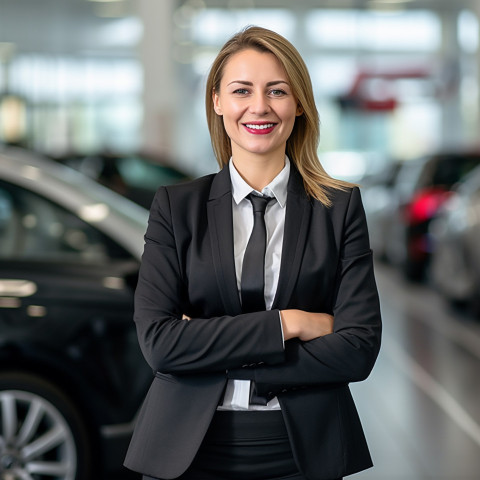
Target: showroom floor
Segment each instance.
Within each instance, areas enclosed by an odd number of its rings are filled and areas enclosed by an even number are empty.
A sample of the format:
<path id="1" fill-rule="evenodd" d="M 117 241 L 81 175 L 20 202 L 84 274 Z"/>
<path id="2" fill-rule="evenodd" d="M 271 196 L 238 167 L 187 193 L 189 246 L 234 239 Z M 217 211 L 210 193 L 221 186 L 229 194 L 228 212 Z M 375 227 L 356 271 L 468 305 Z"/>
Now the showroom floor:
<path id="1" fill-rule="evenodd" d="M 407 283 L 397 272 L 383 265 L 377 265 L 376 271 L 381 300 L 384 325 L 383 346 L 375 368 L 368 380 L 351 386 L 371 449 L 375 467 L 362 473 L 348 477 L 357 480 L 479 480 L 480 473 L 480 320 L 451 309 L 438 294 L 425 285 Z"/>

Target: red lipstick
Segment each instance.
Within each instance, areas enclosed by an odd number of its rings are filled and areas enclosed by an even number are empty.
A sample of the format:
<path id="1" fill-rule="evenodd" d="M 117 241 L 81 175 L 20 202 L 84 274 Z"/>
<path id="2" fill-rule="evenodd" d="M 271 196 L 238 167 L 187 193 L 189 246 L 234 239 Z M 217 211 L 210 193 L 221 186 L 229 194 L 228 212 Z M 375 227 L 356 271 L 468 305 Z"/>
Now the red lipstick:
<path id="1" fill-rule="evenodd" d="M 256 135 L 263 135 L 271 133 L 274 129 L 276 125 L 276 123 L 270 122 L 249 122 L 244 124 L 243 123 L 244 128 L 250 133 Z"/>

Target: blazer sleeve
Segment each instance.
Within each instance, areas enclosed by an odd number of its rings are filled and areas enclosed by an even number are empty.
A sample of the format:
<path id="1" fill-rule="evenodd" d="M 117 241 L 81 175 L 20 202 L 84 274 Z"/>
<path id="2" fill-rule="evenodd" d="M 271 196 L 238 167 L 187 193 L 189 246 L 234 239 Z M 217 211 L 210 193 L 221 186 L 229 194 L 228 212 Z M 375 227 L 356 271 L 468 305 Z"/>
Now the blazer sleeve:
<path id="1" fill-rule="evenodd" d="M 333 311 L 334 317 L 334 333 L 304 343 L 296 339 L 285 342 L 286 362 L 279 366 L 263 366 L 228 373 L 233 377 L 250 378 L 256 381 L 257 394 L 269 395 L 309 386 L 360 381 L 366 378 L 373 367 L 380 349 L 381 333 L 381 320 L 379 300 L 374 275 L 372 253 L 370 249 L 365 215 L 359 191 L 355 186 L 352 193 L 344 219 L 342 243 L 336 283 L 336 293 Z"/>
<path id="2" fill-rule="evenodd" d="M 208 318 L 193 318 L 189 320 L 181 318 L 188 303 L 186 285 L 187 279 L 182 277 L 182 250 L 178 245 L 186 239 L 177 237 L 172 220 L 172 207 L 167 189 L 163 187 L 158 190 L 151 208 L 144 249 L 135 296 L 135 310 L 134 317 L 140 346 L 143 354 L 151 368 L 155 371 L 174 374 L 206 372 L 225 372 L 229 368 L 260 363 L 276 364 L 285 360 L 285 354 L 278 311 L 269 311 L 233 316 L 226 315 Z M 176 215 L 184 213 L 179 210 Z M 175 208 L 183 208 L 175 204 Z"/>

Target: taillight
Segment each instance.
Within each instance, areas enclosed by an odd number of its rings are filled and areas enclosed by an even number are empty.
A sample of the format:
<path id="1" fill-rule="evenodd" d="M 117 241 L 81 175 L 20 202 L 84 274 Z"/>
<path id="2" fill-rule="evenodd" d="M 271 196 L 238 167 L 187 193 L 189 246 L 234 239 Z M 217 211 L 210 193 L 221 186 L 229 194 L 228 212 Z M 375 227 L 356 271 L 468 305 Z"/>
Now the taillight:
<path id="1" fill-rule="evenodd" d="M 452 192 L 441 187 L 434 187 L 422 190 L 416 193 L 410 203 L 406 206 L 405 211 L 406 220 L 410 225 L 422 223 L 430 220 L 436 213 L 442 204 L 451 196 Z"/>

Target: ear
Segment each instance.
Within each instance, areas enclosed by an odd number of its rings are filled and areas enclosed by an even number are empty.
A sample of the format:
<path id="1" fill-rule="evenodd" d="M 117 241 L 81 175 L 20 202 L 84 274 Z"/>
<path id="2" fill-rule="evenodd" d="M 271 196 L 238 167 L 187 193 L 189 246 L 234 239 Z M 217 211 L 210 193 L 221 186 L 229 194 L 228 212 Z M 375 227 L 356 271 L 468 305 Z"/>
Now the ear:
<path id="1" fill-rule="evenodd" d="M 212 93 L 212 97 L 213 101 L 214 109 L 217 114 L 221 116 L 222 114 L 221 104 L 219 95 L 217 93 L 214 88 Z"/>
<path id="2" fill-rule="evenodd" d="M 304 111 L 301 105 L 298 102 L 296 112 L 296 116 L 301 116 L 304 112 Z"/>

